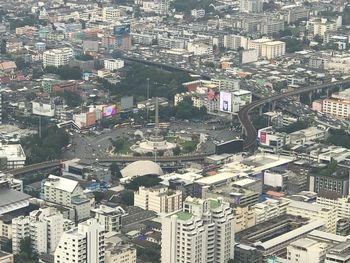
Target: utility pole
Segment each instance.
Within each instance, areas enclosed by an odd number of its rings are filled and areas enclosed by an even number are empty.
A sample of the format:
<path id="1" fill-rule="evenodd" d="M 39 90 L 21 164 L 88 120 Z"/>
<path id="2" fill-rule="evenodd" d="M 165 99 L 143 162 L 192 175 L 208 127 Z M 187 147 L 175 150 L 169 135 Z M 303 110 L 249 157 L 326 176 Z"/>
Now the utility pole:
<path id="1" fill-rule="evenodd" d="M 149 122 L 149 84 L 150 78 L 147 78 L 147 100 L 146 104 L 147 116 L 147 122 Z"/>
<path id="2" fill-rule="evenodd" d="M 39 114 L 39 137 L 41 140 L 42 136 L 42 126 L 41 121 L 41 117 Z"/>

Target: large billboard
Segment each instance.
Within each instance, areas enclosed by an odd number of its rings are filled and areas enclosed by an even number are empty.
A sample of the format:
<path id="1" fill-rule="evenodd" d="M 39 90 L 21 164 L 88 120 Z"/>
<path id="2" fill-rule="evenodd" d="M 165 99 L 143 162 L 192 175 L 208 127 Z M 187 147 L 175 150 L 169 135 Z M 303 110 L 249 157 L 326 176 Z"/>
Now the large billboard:
<path id="1" fill-rule="evenodd" d="M 122 25 L 114 26 L 114 35 L 125 35 L 130 34 L 130 25 L 128 24 L 124 25 Z"/>
<path id="2" fill-rule="evenodd" d="M 55 109 L 53 105 L 49 104 L 42 103 L 38 102 L 32 102 L 32 113 L 36 115 L 49 117 L 53 117 L 55 114 Z"/>
<path id="3" fill-rule="evenodd" d="M 266 132 L 260 132 L 260 143 L 262 144 L 266 144 L 267 135 Z"/>
<path id="4" fill-rule="evenodd" d="M 215 145 L 215 153 L 218 154 L 222 154 L 226 153 L 229 154 L 241 152 L 243 151 L 243 140 L 241 139 L 237 139 L 233 140 L 225 142 L 218 144 Z"/>
<path id="5" fill-rule="evenodd" d="M 225 92 L 221 91 L 220 94 L 220 111 L 227 112 L 232 112 L 232 94 L 228 92 Z"/>
<path id="6" fill-rule="evenodd" d="M 117 106 L 115 105 L 110 105 L 108 106 L 104 106 L 102 109 L 102 116 L 105 117 L 113 116 L 117 114 Z"/>

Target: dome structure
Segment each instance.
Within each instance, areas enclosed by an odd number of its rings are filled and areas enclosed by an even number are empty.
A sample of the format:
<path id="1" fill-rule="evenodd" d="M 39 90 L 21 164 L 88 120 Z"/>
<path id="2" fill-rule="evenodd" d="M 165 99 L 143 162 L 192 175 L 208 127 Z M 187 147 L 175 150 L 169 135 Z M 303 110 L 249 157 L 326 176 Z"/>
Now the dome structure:
<path id="1" fill-rule="evenodd" d="M 123 178 L 132 178 L 132 177 L 148 175 L 152 174 L 159 175 L 163 175 L 163 172 L 161 168 L 157 163 L 147 160 L 140 160 L 142 161 L 137 161 L 132 163 L 128 165 L 123 169 L 121 171 Z"/>

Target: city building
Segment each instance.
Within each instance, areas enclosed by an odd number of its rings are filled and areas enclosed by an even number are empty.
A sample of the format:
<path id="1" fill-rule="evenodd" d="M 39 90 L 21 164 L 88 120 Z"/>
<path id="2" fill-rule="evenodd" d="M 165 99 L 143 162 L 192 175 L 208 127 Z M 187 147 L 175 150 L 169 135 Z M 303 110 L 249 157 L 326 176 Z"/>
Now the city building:
<path id="1" fill-rule="evenodd" d="M 297 216 L 299 216 L 307 218 L 311 220 L 320 220 L 324 222 L 325 224 L 325 231 L 331 233 L 335 234 L 336 232 L 336 211 L 334 207 L 332 208 L 325 207 L 321 205 L 314 203 L 309 203 L 300 201 L 296 201 L 292 200 L 288 204 L 286 213 L 290 215 Z"/>
<path id="2" fill-rule="evenodd" d="M 256 217 L 256 223 L 258 224 L 269 221 L 270 220 L 276 217 L 280 216 L 285 215 L 287 211 L 287 207 L 289 203 L 289 201 L 284 199 L 267 199 L 266 201 L 259 203 L 258 203 L 251 207 Z"/>
<path id="3" fill-rule="evenodd" d="M 107 243 L 105 250 L 105 263 L 136 263 L 137 259 L 136 248 L 134 248 L 127 244 L 116 244 L 118 245 L 113 244 L 109 244 Z"/>
<path id="4" fill-rule="evenodd" d="M 350 261 L 350 244 L 349 242 L 345 242 L 337 245 L 330 249 L 330 251 L 326 254 L 324 263 L 346 263 Z"/>
<path id="5" fill-rule="evenodd" d="M 263 42 L 261 49 L 261 56 L 267 58 L 267 59 L 271 59 L 283 56 L 284 54 L 285 56 L 286 43 L 282 41 L 272 41 L 264 43 Z"/>
<path id="6" fill-rule="evenodd" d="M 104 227 L 104 231 L 109 232 L 113 231 L 116 232 L 120 232 L 122 225 L 122 217 L 127 213 L 120 207 L 111 207 L 104 205 L 100 205 L 99 207 L 91 210 L 92 213 L 97 220 L 100 225 Z"/>
<path id="7" fill-rule="evenodd" d="M 90 217 L 90 201 L 85 195 L 82 188 L 77 181 L 53 175 L 49 175 L 49 177 L 43 181 L 41 190 L 42 198 L 46 201 L 50 203 L 57 204 L 74 209 L 77 221 L 81 221 Z"/>
<path id="8" fill-rule="evenodd" d="M 253 13 L 259 13 L 263 11 L 263 1 L 261 0 L 240 0 L 239 5 L 240 3 L 240 12 Z"/>
<path id="9" fill-rule="evenodd" d="M 0 263 L 14 263 L 14 255 L 10 253 L 5 252 L 0 250 Z"/>
<path id="10" fill-rule="evenodd" d="M 79 262 L 94 263 L 105 263 L 104 227 L 99 224 L 96 219 L 89 219 L 86 221 L 78 224 L 78 227 L 72 229 L 63 233 L 59 241 L 56 249 L 54 253 L 54 263 L 75 263 Z"/>
<path id="11" fill-rule="evenodd" d="M 107 59 L 109 60 L 104 60 L 104 65 L 105 69 L 112 71 L 117 70 L 124 67 L 124 61 L 120 59 Z"/>
<path id="12" fill-rule="evenodd" d="M 118 17 L 119 19 L 121 15 L 121 11 L 122 10 L 111 7 L 104 7 L 102 10 L 102 18 L 105 20 L 111 21 L 115 21 Z"/>
<path id="13" fill-rule="evenodd" d="M 313 239 L 307 238 L 301 238 L 291 243 L 287 248 L 287 262 L 298 262 L 302 263 L 305 262 L 312 263 L 316 263 L 323 262 L 325 258 L 327 252 L 330 246 L 330 244 L 322 242 L 319 242 Z"/>
<path id="14" fill-rule="evenodd" d="M 25 165 L 26 157 L 26 156 L 22 147 L 20 144 L 1 144 L 0 142 L 0 161 L 1 159 L 0 167 L 5 170 L 6 169 L 10 170 L 12 169 L 21 168 Z"/>
<path id="15" fill-rule="evenodd" d="M 233 212 L 228 203 L 215 199 L 207 199 L 205 200 L 187 197 L 183 205 L 183 210 L 169 215 L 162 219 L 162 253 L 161 251 L 162 262 L 173 263 L 183 260 L 185 262 L 207 262 L 224 263 L 234 257 L 234 219 Z"/>
<path id="16" fill-rule="evenodd" d="M 228 49 L 237 50 L 238 48 L 242 48 L 247 49 L 248 45 L 248 38 L 244 36 L 236 35 L 225 35 L 224 38 L 224 47 Z"/>
<path id="17" fill-rule="evenodd" d="M 330 116 L 333 116 L 337 118 L 348 120 L 350 116 L 350 89 L 346 89 L 346 90 L 335 93 L 333 93 L 331 97 L 327 98 L 322 101 L 322 106 L 321 111 L 326 114 Z"/>
<path id="18" fill-rule="evenodd" d="M 44 253 L 50 253 L 54 252 L 61 237 L 64 231 L 74 226 L 74 222 L 64 219 L 63 215 L 56 209 L 52 207 L 48 207 L 44 208 L 41 208 L 38 210 L 31 212 L 29 216 L 22 216 L 12 219 L 12 246 L 14 255 L 20 253 L 20 244 L 23 239 L 30 237 L 32 244 L 33 249 L 39 254 Z"/>
<path id="19" fill-rule="evenodd" d="M 235 233 L 239 232 L 243 230 L 253 226 L 256 225 L 257 221 L 257 217 L 255 211 L 251 208 L 253 207 L 246 206 L 244 207 L 237 207 L 234 209 L 235 225 Z"/>
<path id="20" fill-rule="evenodd" d="M 171 213 L 182 209 L 182 191 L 178 190 L 172 190 L 162 186 L 158 187 L 148 188 L 141 186 L 138 191 L 134 193 L 134 205 L 142 208 L 146 210 L 150 210 L 159 213 Z"/>
<path id="21" fill-rule="evenodd" d="M 73 58 L 73 50 L 70 48 L 61 48 L 59 49 L 54 49 L 48 50 L 43 52 L 43 67 L 52 66 L 57 67 L 65 65 L 68 65 L 69 63 Z"/>

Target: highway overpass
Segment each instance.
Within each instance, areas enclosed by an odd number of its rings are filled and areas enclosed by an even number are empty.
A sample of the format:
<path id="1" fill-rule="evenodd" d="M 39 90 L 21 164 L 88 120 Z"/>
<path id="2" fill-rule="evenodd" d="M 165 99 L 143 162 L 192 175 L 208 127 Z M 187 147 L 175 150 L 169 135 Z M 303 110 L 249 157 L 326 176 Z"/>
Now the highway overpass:
<path id="1" fill-rule="evenodd" d="M 240 122 L 241 122 L 244 135 L 245 135 L 244 148 L 245 151 L 254 151 L 256 147 L 257 143 L 257 132 L 249 117 L 249 115 L 253 110 L 258 108 L 262 106 L 267 103 L 273 103 L 276 101 L 286 98 L 286 97 L 297 96 L 304 93 L 308 93 L 313 92 L 318 90 L 329 89 L 336 87 L 341 87 L 342 85 L 350 83 L 350 78 L 342 80 L 318 85 L 301 88 L 296 90 L 275 95 L 255 101 L 243 107 L 238 113 L 238 117 Z"/>

